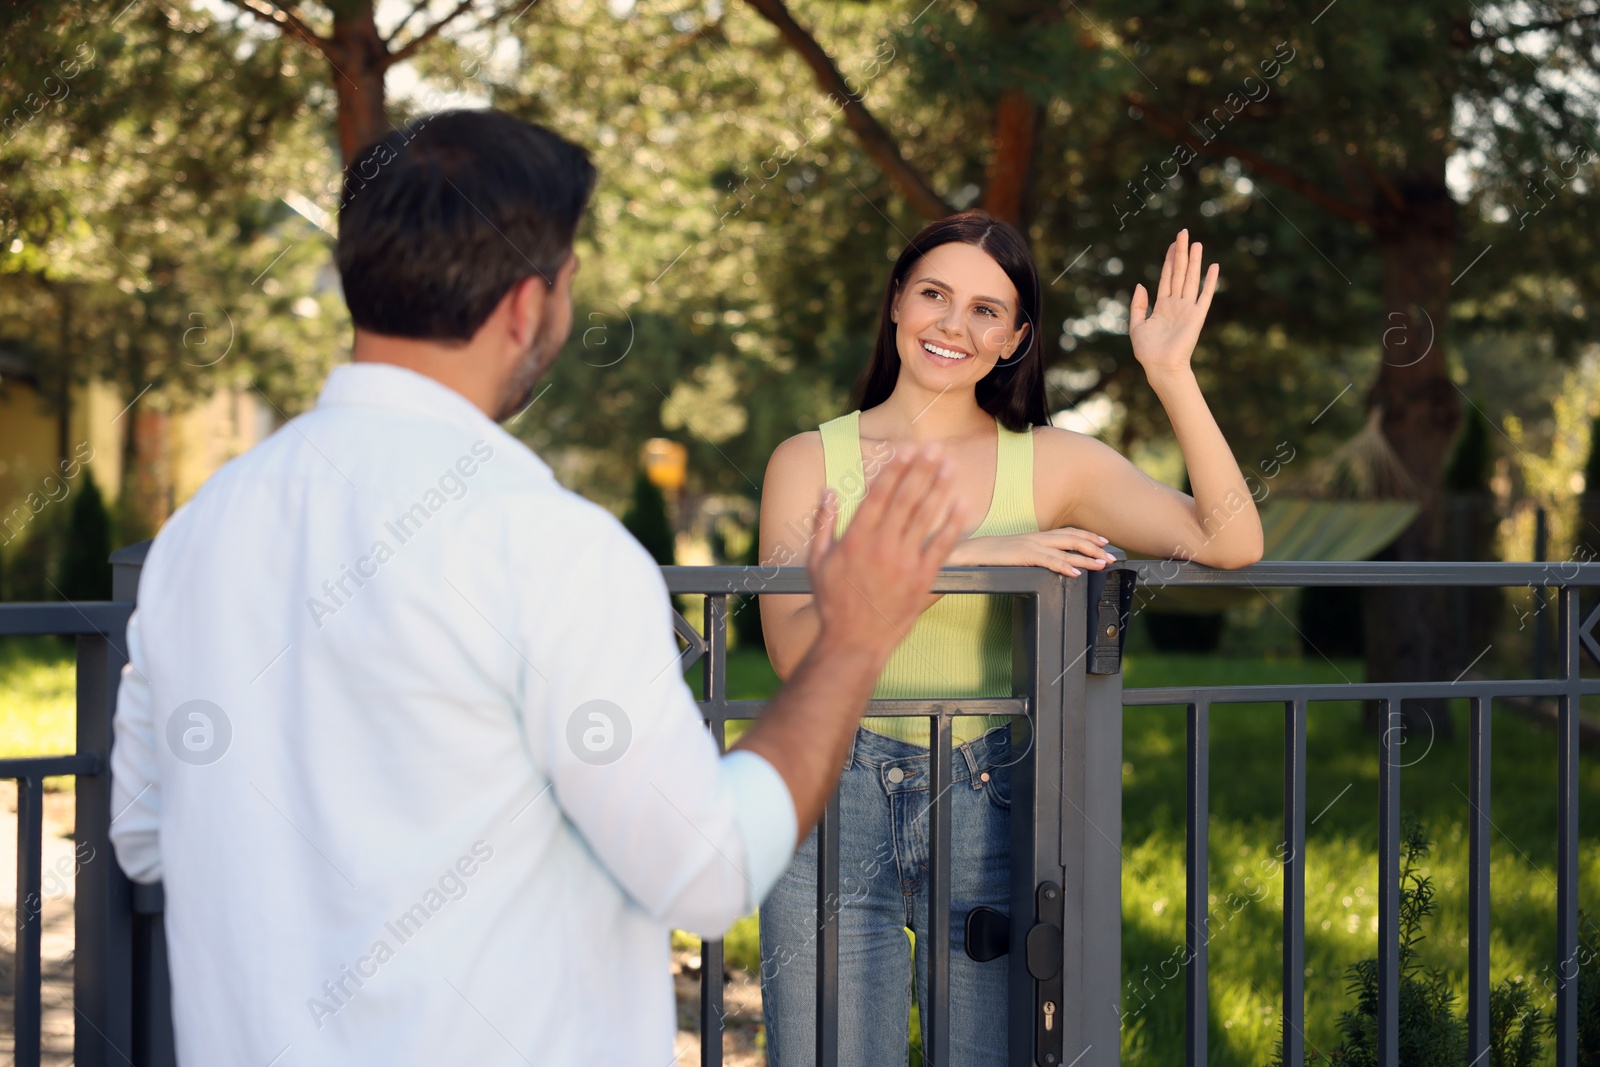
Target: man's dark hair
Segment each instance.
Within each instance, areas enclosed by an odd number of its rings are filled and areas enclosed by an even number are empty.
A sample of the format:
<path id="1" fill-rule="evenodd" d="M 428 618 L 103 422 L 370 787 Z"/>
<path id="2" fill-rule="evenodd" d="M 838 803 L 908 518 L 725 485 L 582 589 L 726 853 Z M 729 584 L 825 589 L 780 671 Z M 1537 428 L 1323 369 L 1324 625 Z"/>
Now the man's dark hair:
<path id="1" fill-rule="evenodd" d="M 451 110 L 417 119 L 361 152 L 344 171 L 336 257 L 346 301 L 356 327 L 383 335 L 428 340 L 470 340 L 511 286 L 532 275 L 541 275 L 549 286 L 571 252 L 575 231 L 597 177 L 586 150 L 539 126 L 493 110 Z"/>

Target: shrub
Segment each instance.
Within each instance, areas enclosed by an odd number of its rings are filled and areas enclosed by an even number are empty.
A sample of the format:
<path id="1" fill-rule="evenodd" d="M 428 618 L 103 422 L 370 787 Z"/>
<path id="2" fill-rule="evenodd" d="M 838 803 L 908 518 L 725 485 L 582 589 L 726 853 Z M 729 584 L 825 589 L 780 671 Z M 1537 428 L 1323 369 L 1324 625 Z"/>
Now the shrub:
<path id="1" fill-rule="evenodd" d="M 636 476 L 631 503 L 622 518 L 622 523 L 660 565 L 672 565 L 675 554 L 675 537 L 662 492 L 641 470 Z"/>
<path id="2" fill-rule="evenodd" d="M 59 569 L 58 583 L 61 595 L 68 600 L 110 600 L 112 593 L 112 573 L 108 558 L 111 551 L 111 520 L 94 478 L 85 474 L 70 507 L 64 550 Z"/>
<path id="3" fill-rule="evenodd" d="M 1458 1067 L 1466 1061 L 1467 1035 L 1465 1020 L 1456 1014 L 1456 998 L 1444 969 L 1423 965 L 1418 947 L 1425 938 L 1424 921 L 1435 911 L 1433 879 L 1417 872 L 1432 847 L 1421 824 L 1408 817 L 1402 825 L 1399 918 L 1399 1062 L 1409 1067 Z M 1489 1067 L 1530 1067 L 1539 1060 L 1547 1022 L 1541 1009 L 1532 1004 L 1530 989 L 1520 981 L 1505 979 L 1491 991 Z M 1327 1063 L 1347 1067 L 1377 1067 L 1378 958 L 1360 960 L 1347 970 L 1347 990 L 1357 1002 L 1339 1016 L 1340 1044 L 1325 1054 L 1307 1048 L 1304 1061 L 1307 1065 Z M 1274 1067 L 1283 1067 L 1281 1052 L 1273 1060 Z"/>

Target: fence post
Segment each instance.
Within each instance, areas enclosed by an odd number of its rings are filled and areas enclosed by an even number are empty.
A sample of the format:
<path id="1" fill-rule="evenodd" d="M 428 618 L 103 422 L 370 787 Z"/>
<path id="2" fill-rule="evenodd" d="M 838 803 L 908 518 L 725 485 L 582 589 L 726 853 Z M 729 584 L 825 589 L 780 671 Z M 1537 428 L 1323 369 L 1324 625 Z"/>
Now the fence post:
<path id="1" fill-rule="evenodd" d="M 1013 648 L 1017 691 L 1033 697 L 1033 757 L 1013 769 L 1010 1059 L 1013 1067 L 1115 1067 L 1120 1063 L 1121 705 L 1120 654 L 1131 586 L 1115 573 L 1071 580 L 1055 574 L 1041 576 L 1035 607 L 1019 605 Z M 1103 621 L 1106 603 L 1115 605 Z"/>
<path id="2" fill-rule="evenodd" d="M 99 758 L 97 773 L 76 776 L 75 842 L 80 857 L 75 882 L 74 1004 L 76 1009 L 74 1061 L 83 1067 L 108 1067 L 129 1062 L 133 1051 L 131 885 L 117 864 L 110 842 L 112 717 L 126 649 L 125 634 L 80 636 L 77 640 L 77 753 Z M 112 554 L 114 602 L 132 603 L 136 591 L 138 567 L 146 546 L 135 544 Z"/>
<path id="3" fill-rule="evenodd" d="M 176 1061 L 164 925 L 164 896 L 161 884 L 130 884 L 130 994 L 132 1063 L 138 1067 L 176 1067 Z M 144 541 L 121 549 L 112 556 L 114 575 L 114 598 L 136 603 L 139 578 L 151 541 Z"/>
<path id="4" fill-rule="evenodd" d="M 1079 952 L 1066 958 L 1079 986 L 1081 1067 L 1117 1067 L 1120 1063 L 1121 926 L 1122 726 L 1123 721 L 1121 655 L 1132 599 L 1133 571 L 1107 570 L 1070 583 L 1079 593 L 1068 600 L 1066 720 L 1068 724 L 1063 752 L 1064 818 L 1072 827 L 1073 851 L 1066 854 L 1069 924 L 1068 943 L 1077 942 Z M 1064 1067 L 1080 1052 L 1069 1047 Z"/>

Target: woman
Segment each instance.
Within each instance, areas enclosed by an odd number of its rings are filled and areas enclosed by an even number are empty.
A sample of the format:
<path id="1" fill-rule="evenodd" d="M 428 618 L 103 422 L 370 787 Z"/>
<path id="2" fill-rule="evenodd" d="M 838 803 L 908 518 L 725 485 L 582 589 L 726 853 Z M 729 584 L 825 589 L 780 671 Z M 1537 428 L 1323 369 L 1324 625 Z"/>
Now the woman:
<path id="1" fill-rule="evenodd" d="M 849 523 L 872 471 L 899 448 L 940 441 L 971 524 L 946 565 L 1041 566 L 1072 576 L 1108 564 L 1107 544 L 1231 569 L 1259 560 L 1263 536 L 1250 492 L 1189 368 L 1190 358 L 1215 289 L 1219 268 L 1202 271 L 1201 246 L 1182 231 L 1168 249 L 1152 310 L 1145 287 L 1136 285 L 1130 305 L 1130 335 L 1135 355 L 1170 417 L 1190 474 L 1193 497 L 1158 483 L 1099 440 L 1049 425 L 1040 344 L 1041 286 L 1026 242 L 1013 227 L 974 210 L 933 223 L 915 237 L 896 261 L 884 295 L 878 338 L 859 409 L 782 443 L 766 472 L 760 527 L 761 558 L 804 555 L 793 534 L 804 531 L 825 485 L 839 497 L 838 533 Z M 877 1067 L 906 1063 L 913 963 L 905 928 L 926 944 L 928 723 L 924 718 L 864 718 L 841 781 L 839 1063 Z M 1006 959 L 977 963 L 964 952 L 964 916 L 979 905 L 1009 911 L 1009 768 L 1025 743 L 1006 717 L 954 719 L 950 798 L 951 835 L 950 1032 L 952 1060 L 959 1066 L 1006 1063 Z M 1004 596 L 933 596 L 885 668 L 874 697 L 1002 696 L 1011 694 L 1010 613 Z M 815 831 L 760 910 L 763 996 L 770 1065 L 791 1067 L 814 1062 L 816 882 Z M 761 596 L 765 640 L 776 673 L 786 678 L 817 633 L 816 613 L 806 595 Z M 924 1002 L 927 964 L 919 952 L 914 968 L 919 1002 Z"/>

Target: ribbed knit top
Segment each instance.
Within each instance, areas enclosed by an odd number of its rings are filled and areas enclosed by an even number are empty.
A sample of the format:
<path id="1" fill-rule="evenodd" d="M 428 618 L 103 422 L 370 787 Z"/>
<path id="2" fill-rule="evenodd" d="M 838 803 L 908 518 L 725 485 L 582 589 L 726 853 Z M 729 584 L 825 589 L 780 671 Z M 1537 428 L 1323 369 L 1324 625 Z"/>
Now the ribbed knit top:
<path id="1" fill-rule="evenodd" d="M 876 698 L 1004 697 L 1012 695 L 1011 616 L 1009 595 L 945 594 L 923 613 L 889 660 L 872 695 Z M 988 512 L 972 536 L 1012 535 L 1039 531 L 1033 501 L 1033 452 L 1031 432 L 1012 432 L 995 419 L 998 441 L 995 484 Z M 861 501 L 866 481 L 859 431 L 859 410 L 820 425 L 824 454 L 826 484 L 834 490 L 840 506 L 835 534 L 841 537 Z M 924 717 L 865 717 L 865 728 L 924 747 L 930 743 L 929 721 Z M 990 728 L 1010 722 L 1007 716 L 972 716 L 953 719 L 952 740 L 957 745 L 977 738 Z"/>

